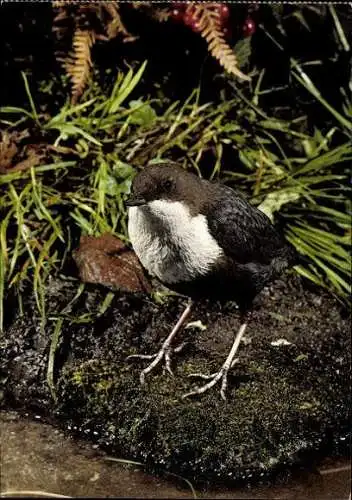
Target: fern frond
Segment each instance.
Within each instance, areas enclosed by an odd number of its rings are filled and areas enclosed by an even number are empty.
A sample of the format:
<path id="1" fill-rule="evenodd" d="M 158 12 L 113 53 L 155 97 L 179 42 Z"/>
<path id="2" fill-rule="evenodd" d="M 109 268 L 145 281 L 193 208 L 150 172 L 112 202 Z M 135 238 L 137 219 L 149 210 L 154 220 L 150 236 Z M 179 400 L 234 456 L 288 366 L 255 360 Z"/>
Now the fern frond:
<path id="1" fill-rule="evenodd" d="M 54 25 L 59 22 L 67 19 L 67 12 L 63 9 L 59 8 L 59 9 L 53 20 L 53 30 L 56 28 L 58 28 Z"/>
<path id="2" fill-rule="evenodd" d="M 89 77 L 92 64 L 91 59 L 91 48 L 95 41 L 95 35 L 93 31 L 88 30 L 84 31 L 77 29 L 74 34 L 73 39 L 73 52 L 70 58 L 65 62 L 65 68 L 71 79 L 72 85 L 72 92 L 71 99 L 72 103 L 76 103 L 79 98 L 82 94 Z"/>
<path id="3" fill-rule="evenodd" d="M 231 73 L 244 80 L 249 81 L 250 77 L 246 75 L 239 69 L 237 59 L 233 51 L 226 41 L 221 25 L 219 12 L 216 4 L 188 4 L 185 11 L 197 21 L 197 26 L 201 35 L 206 41 L 210 52 L 229 73 Z"/>
<path id="4" fill-rule="evenodd" d="M 171 16 L 171 13 L 169 8 L 156 8 L 152 10 L 151 16 L 152 18 L 160 22 L 165 22 L 169 20 Z"/>
<path id="5" fill-rule="evenodd" d="M 109 40 L 115 38 L 120 33 L 123 37 L 123 41 L 131 41 L 135 39 L 128 31 L 122 21 L 119 11 L 119 7 L 118 2 L 103 2 L 99 5 L 109 14 L 110 18 L 107 22 L 105 29 L 106 35 Z"/>
<path id="6" fill-rule="evenodd" d="M 133 1 L 135 2 L 131 2 L 131 7 L 138 10 L 139 9 L 146 9 L 144 8 L 149 7 L 153 6 L 153 2 L 151 1 Z"/>
<path id="7" fill-rule="evenodd" d="M 53 1 L 52 2 L 52 7 L 55 8 L 59 8 L 64 7 L 71 3 L 70 1 L 66 0 L 55 0 Z"/>

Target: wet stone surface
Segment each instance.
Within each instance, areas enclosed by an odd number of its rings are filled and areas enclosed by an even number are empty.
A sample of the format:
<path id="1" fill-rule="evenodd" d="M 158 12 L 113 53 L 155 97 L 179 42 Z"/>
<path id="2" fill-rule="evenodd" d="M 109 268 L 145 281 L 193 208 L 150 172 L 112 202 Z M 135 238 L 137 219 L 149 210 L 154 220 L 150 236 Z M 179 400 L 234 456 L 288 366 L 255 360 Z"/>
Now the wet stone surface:
<path id="1" fill-rule="evenodd" d="M 172 476 L 154 477 L 144 472 L 142 468 L 135 465 L 109 461 L 109 456 L 86 441 L 74 440 L 63 431 L 43 423 L 38 419 L 30 420 L 13 412 L 1 412 L 0 422 L 2 433 L 2 449 L 0 461 L 0 493 L 7 496 L 37 496 L 41 493 L 86 497 L 177 498 L 191 498 L 195 495 L 200 498 L 257 499 L 280 498 L 290 499 L 347 500 L 350 487 L 350 463 L 346 460 L 328 460 L 318 469 L 307 471 L 301 471 L 288 481 L 276 485 L 251 488 L 206 490 L 193 490 L 183 479 Z"/>
<path id="2" fill-rule="evenodd" d="M 154 353 L 182 310 L 184 299 L 172 298 L 160 306 L 143 294 L 127 295 L 116 294 L 105 312 L 107 290 L 89 285 L 76 300 L 77 282 L 53 281 L 48 292 L 47 324 L 41 329 L 34 302 L 30 298 L 25 305 L 26 316 L 18 318 L 8 306 L 7 325 L 0 353 L 2 408 L 16 408 L 41 415 L 75 435 L 87 438 L 113 456 L 143 462 L 148 473 L 170 472 L 187 478 L 200 487 L 223 485 L 256 484 L 281 479 L 301 466 L 318 464 L 323 457 L 348 454 L 350 409 L 350 318 L 330 296 L 305 289 L 298 278 L 292 276 L 284 281 L 278 281 L 260 297 L 239 352 L 240 361 L 233 370 L 229 381 L 228 400 L 223 402 L 217 388 L 197 398 L 184 400 L 180 397 L 197 383 L 186 376 L 192 372 L 212 373 L 221 366 L 240 322 L 235 306 L 204 303 L 195 307 L 191 320 L 201 320 L 207 330 L 191 328 L 179 333 L 178 342 L 187 341 L 185 349 L 174 358 L 174 378 L 158 370 L 149 375 L 145 387 L 138 384 L 142 363 L 128 363 L 124 360 L 129 353 Z M 58 344 L 52 344 L 59 317 L 62 322 Z M 52 374 L 55 382 L 55 400 L 48 387 Z M 50 349 L 54 370 L 51 374 L 49 359 Z"/>

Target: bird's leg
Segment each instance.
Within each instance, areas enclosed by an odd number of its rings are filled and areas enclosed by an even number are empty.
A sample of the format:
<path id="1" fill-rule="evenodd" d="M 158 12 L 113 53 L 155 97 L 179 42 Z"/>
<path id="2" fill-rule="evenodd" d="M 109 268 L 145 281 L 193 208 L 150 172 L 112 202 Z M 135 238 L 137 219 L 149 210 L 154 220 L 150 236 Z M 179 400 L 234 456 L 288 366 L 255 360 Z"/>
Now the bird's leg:
<path id="1" fill-rule="evenodd" d="M 165 340 L 162 345 L 160 349 L 157 353 L 150 355 L 131 355 L 127 357 L 127 360 L 136 359 L 154 359 L 145 369 L 141 371 L 140 378 L 141 385 L 145 383 L 145 376 L 155 368 L 164 357 L 165 361 L 165 366 L 167 371 L 173 376 L 173 373 L 171 367 L 171 353 L 172 351 L 171 345 L 172 341 L 178 332 L 182 327 L 185 321 L 189 315 L 191 311 L 192 305 L 192 301 L 190 301 L 169 335 Z M 183 345 L 173 349 L 174 352 L 178 352 L 182 349 Z"/>
<path id="2" fill-rule="evenodd" d="M 201 394 L 205 392 L 211 388 L 221 379 L 221 387 L 220 392 L 222 399 L 226 400 L 226 396 L 225 392 L 227 387 L 227 378 L 228 372 L 234 364 L 238 361 L 235 357 L 240 343 L 244 333 L 248 324 L 248 321 L 243 321 L 237 333 L 231 349 L 227 358 L 221 368 L 218 372 L 211 375 L 204 375 L 197 373 L 189 375 L 195 377 L 199 377 L 210 381 L 206 384 L 184 395 L 183 398 L 187 397 Z"/>

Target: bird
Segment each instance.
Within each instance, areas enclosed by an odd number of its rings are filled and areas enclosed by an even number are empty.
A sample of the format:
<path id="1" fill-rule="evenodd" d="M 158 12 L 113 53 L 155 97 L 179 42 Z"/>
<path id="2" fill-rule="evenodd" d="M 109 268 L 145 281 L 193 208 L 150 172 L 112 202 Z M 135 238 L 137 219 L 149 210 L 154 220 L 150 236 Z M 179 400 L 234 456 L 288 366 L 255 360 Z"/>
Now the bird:
<path id="1" fill-rule="evenodd" d="M 149 365 L 140 372 L 140 383 L 145 383 L 146 376 L 163 361 L 168 372 L 172 375 L 171 360 L 172 354 L 179 351 L 180 347 L 173 347 L 174 338 L 184 324 L 197 300 L 207 298 L 226 302 L 233 301 L 238 305 L 241 321 L 228 356 L 217 372 L 209 375 L 197 373 L 192 375 L 206 380 L 205 384 L 187 393 L 183 397 L 195 396 L 204 393 L 219 383 L 221 398 L 226 400 L 228 373 L 237 361 L 236 355 L 242 338 L 247 328 L 254 299 L 268 284 L 297 262 L 297 252 L 271 222 L 267 215 L 248 202 L 240 192 L 222 183 L 204 179 L 174 162 L 168 161 L 148 165 L 138 172 L 132 181 L 130 195 L 126 202 L 128 213 L 128 233 L 133 249 L 145 270 L 168 288 L 189 298 L 187 306 L 174 327 L 155 354 L 136 354 L 128 356 L 128 360 L 142 359 L 151 361 Z"/>

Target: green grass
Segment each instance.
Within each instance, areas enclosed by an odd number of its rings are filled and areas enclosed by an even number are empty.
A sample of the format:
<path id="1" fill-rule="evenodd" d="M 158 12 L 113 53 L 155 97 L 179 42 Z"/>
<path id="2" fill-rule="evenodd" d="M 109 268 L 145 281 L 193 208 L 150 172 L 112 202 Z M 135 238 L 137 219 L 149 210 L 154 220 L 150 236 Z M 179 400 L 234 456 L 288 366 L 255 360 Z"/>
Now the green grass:
<path id="1" fill-rule="evenodd" d="M 169 103 L 156 98 L 135 97 L 147 63 L 136 70 L 118 74 L 108 95 L 95 82 L 87 89 L 80 104 L 72 106 L 68 101 L 52 118 L 43 114 L 34 103 L 27 78 L 23 75 L 29 106 L 25 109 L 8 106 L 0 109 L 0 122 L 9 134 L 17 130 L 28 129 L 34 138 L 39 133 L 48 146 L 45 161 L 23 171 L 13 171 L 0 175 L 0 203 L 2 214 L 0 225 L 1 256 L 0 261 L 0 300 L 2 305 L 8 289 L 15 289 L 20 300 L 22 283 L 31 282 L 43 323 L 46 319 L 45 304 L 45 286 L 50 275 L 59 272 L 82 234 L 97 236 L 107 231 L 128 242 L 124 201 L 137 169 L 154 160 L 173 159 L 201 175 L 207 163 L 207 176 L 213 179 L 222 179 L 246 193 L 274 222 L 279 215 L 288 240 L 302 253 L 310 258 L 311 264 L 296 270 L 344 299 L 350 294 L 350 211 L 348 184 L 348 168 L 352 159 L 350 136 L 351 119 L 346 105 L 346 117 L 332 110 L 297 63 L 293 61 L 291 73 L 320 104 L 331 111 L 336 124 L 327 131 L 315 130 L 313 134 L 303 128 L 304 117 L 286 121 L 268 115 L 260 106 L 261 97 L 267 90 L 261 89 L 262 73 L 253 79 L 252 87 L 245 91 L 235 87 L 233 99 L 218 103 L 201 103 L 199 88 L 195 89 L 186 101 Z M 3 322 L 3 307 L 1 307 L 0 328 Z"/>

